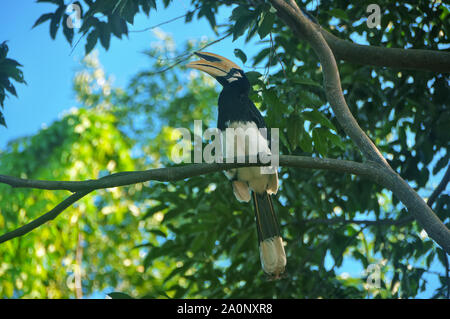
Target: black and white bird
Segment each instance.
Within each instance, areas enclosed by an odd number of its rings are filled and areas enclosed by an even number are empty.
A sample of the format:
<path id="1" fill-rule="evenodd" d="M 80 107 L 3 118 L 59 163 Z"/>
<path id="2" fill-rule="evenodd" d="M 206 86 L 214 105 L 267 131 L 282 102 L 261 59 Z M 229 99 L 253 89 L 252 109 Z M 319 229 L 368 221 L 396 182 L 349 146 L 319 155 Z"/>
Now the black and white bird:
<path id="1" fill-rule="evenodd" d="M 267 129 L 265 122 L 261 114 L 249 97 L 250 84 L 244 72 L 238 65 L 227 59 L 216 54 L 205 52 L 195 52 L 200 60 L 188 63 L 187 67 L 203 71 L 212 76 L 223 86 L 218 102 L 218 128 L 222 133 L 222 139 L 225 146 L 224 152 L 229 155 L 231 150 L 235 154 L 244 154 L 248 156 L 257 156 L 262 153 L 271 154 L 270 145 L 268 134 L 261 134 L 260 129 Z M 246 167 L 229 170 L 224 173 L 231 180 L 234 194 L 237 199 L 242 202 L 249 202 L 253 197 L 261 262 L 264 271 L 275 279 L 279 278 L 286 268 L 286 256 L 277 218 L 273 206 L 271 195 L 277 193 L 278 187 L 278 176 L 276 170 L 263 172 L 262 167 Z M 234 129 L 233 141 L 227 140 L 226 129 Z"/>

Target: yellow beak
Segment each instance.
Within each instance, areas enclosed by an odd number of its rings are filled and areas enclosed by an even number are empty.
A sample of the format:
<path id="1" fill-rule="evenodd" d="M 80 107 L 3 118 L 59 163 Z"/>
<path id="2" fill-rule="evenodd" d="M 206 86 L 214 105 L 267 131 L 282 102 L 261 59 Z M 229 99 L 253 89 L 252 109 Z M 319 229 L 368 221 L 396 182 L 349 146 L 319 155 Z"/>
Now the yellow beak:
<path id="1" fill-rule="evenodd" d="M 219 55 L 207 52 L 195 52 L 196 55 L 202 59 L 200 60 L 191 62 L 186 65 L 186 67 L 196 69 L 205 72 L 214 77 L 224 77 L 228 75 L 232 69 L 236 69 L 241 70 L 239 66 L 233 62 Z"/>

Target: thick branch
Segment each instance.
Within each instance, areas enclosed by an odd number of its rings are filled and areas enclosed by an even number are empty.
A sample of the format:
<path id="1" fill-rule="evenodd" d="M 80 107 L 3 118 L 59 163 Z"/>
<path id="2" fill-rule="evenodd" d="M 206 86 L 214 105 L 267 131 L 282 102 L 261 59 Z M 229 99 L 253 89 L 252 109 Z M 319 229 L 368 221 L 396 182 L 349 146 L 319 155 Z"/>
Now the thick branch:
<path id="1" fill-rule="evenodd" d="M 246 157 L 243 163 L 238 163 L 236 158 L 233 163 L 210 163 L 212 164 L 205 163 L 174 167 L 154 169 L 143 171 L 123 172 L 110 175 L 96 180 L 78 181 L 54 181 L 32 180 L 18 178 L 4 175 L 0 175 L 0 183 L 4 183 L 16 188 L 34 188 L 52 190 L 67 190 L 76 192 L 59 204 L 53 209 L 35 220 L 15 230 L 0 236 L 0 243 L 25 234 L 53 219 L 68 207 L 89 193 L 96 189 L 107 188 L 127 185 L 144 182 L 152 180 L 157 181 L 175 181 L 204 174 L 206 174 L 238 167 L 251 166 L 261 166 L 271 164 L 253 163 L 248 163 L 250 158 Z M 333 159 L 326 159 L 297 156 L 286 156 L 280 156 L 279 161 L 280 165 L 302 168 L 319 169 L 323 169 L 348 173 L 367 177 L 379 183 L 379 174 L 378 170 L 383 169 L 380 165 L 373 163 L 360 163 L 349 161 Z"/>
<path id="2" fill-rule="evenodd" d="M 293 31 L 296 36 L 301 40 L 306 40 L 311 46 L 319 58 L 322 67 L 324 79 L 324 86 L 328 100 L 338 121 L 345 131 L 361 151 L 367 158 L 380 164 L 384 169 L 380 170 L 380 180 L 382 185 L 393 191 L 394 195 L 406 206 L 408 210 L 418 221 L 428 234 L 432 238 L 439 244 L 450 254 L 450 231 L 439 219 L 430 208 L 416 192 L 394 171 L 390 167 L 377 148 L 362 130 L 351 113 L 347 105 L 342 92 L 337 64 L 333 54 L 322 34 L 319 26 L 309 21 L 303 14 L 294 0 L 290 0 L 288 5 L 288 3 L 282 0 L 271 0 L 280 17 Z"/>
<path id="3" fill-rule="evenodd" d="M 410 69 L 430 71 L 441 73 L 446 73 L 450 72 L 450 52 L 415 49 L 387 48 L 376 46 L 361 45 L 339 38 L 321 27 L 320 31 L 326 41 L 332 50 L 336 58 L 349 62 L 359 64 L 402 69 Z"/>
<path id="4" fill-rule="evenodd" d="M 203 163 L 173 167 L 152 169 L 143 171 L 122 172 L 109 175 L 96 180 L 76 181 L 56 181 L 34 180 L 25 179 L 4 175 L 0 175 L 0 182 L 15 188 L 31 188 L 51 190 L 66 190 L 74 192 L 92 189 L 90 190 L 122 186 L 149 181 L 151 180 L 164 182 L 181 180 L 187 178 L 220 171 L 238 167 L 253 166 L 261 166 L 265 164 L 250 164 L 247 157 L 244 163 L 237 163 L 236 159 L 233 163 Z M 345 160 L 316 158 L 301 156 L 280 155 L 279 160 L 280 166 L 286 166 L 310 169 L 324 169 L 354 174 L 355 175 L 366 176 L 379 183 L 378 176 L 378 170 L 380 166 L 374 163 L 361 163 Z"/>
<path id="5" fill-rule="evenodd" d="M 271 2 L 278 11 L 280 18 L 288 24 L 300 40 L 306 40 L 311 46 L 317 55 L 322 66 L 324 81 L 324 88 L 329 102 L 337 119 L 346 133 L 358 147 L 364 155 L 368 159 L 379 163 L 388 167 L 388 164 L 377 148 L 360 127 L 356 120 L 351 113 L 347 105 L 344 97 L 342 91 L 340 78 L 336 62 L 332 52 L 318 29 L 318 26 L 311 22 L 301 13 L 300 9 L 295 9 L 294 4 L 296 7 L 295 1 L 291 1 L 293 6 L 282 0 L 272 0 Z"/>
<path id="6" fill-rule="evenodd" d="M 121 186 L 144 182 L 152 180 L 157 181 L 175 181 L 196 176 L 239 167 L 269 165 L 260 163 L 248 163 L 248 158 L 245 158 L 245 163 L 221 163 L 205 163 L 174 167 L 153 169 L 144 171 L 123 172 L 114 174 L 96 180 L 78 181 L 52 181 L 32 180 L 22 179 L 4 175 L 0 175 L 0 182 L 16 187 L 36 188 L 52 190 L 68 190 L 76 192 L 50 211 L 37 219 L 22 227 L 9 233 L 0 236 L 0 243 L 16 237 L 21 236 L 59 215 L 62 211 L 81 198 L 96 189 Z M 373 162 L 359 163 L 350 161 L 333 159 L 326 159 L 297 156 L 281 155 L 278 163 L 282 166 L 310 169 L 324 169 L 333 171 L 353 174 L 365 177 L 391 190 L 395 193 L 399 190 L 390 187 L 398 187 L 391 181 L 392 177 L 391 170 L 386 168 L 379 164 Z"/>

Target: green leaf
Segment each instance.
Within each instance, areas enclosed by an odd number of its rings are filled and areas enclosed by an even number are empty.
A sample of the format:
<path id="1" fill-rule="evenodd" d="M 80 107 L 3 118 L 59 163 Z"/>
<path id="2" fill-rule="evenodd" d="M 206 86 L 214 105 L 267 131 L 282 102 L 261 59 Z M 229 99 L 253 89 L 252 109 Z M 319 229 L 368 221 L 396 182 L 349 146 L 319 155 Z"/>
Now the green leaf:
<path id="1" fill-rule="evenodd" d="M 327 135 L 329 139 L 332 143 L 334 145 L 338 147 L 342 150 L 345 150 L 345 146 L 340 136 L 336 135 L 329 131 L 327 131 Z"/>
<path id="2" fill-rule="evenodd" d="M 5 41 L 0 44 L 0 61 L 6 58 L 7 54 L 9 50 L 9 49 L 6 43 L 8 42 L 6 41 Z"/>
<path id="3" fill-rule="evenodd" d="M 441 157 L 437 162 L 434 167 L 433 170 L 433 175 L 435 175 L 441 170 L 446 167 L 450 157 L 448 153 L 447 152 L 446 156 Z"/>
<path id="4" fill-rule="evenodd" d="M 318 87 L 322 88 L 322 85 L 319 83 L 307 78 L 295 78 L 294 83 L 305 85 Z"/>
<path id="5" fill-rule="evenodd" d="M 193 11 L 188 11 L 188 13 L 186 15 L 185 22 L 187 23 L 191 22 L 195 12 Z"/>
<path id="6" fill-rule="evenodd" d="M 285 106 L 280 100 L 277 95 L 275 91 L 275 89 L 271 88 L 271 89 L 263 91 L 263 100 L 264 102 L 267 106 L 269 110 L 271 110 L 281 116 L 282 112 L 284 111 L 286 107 Z"/>
<path id="7" fill-rule="evenodd" d="M 321 129 L 315 128 L 312 133 L 312 138 L 314 142 L 314 146 L 317 151 L 323 156 L 326 156 L 328 148 L 327 141 L 327 140 L 322 131 Z"/>
<path id="8" fill-rule="evenodd" d="M 148 209 L 146 213 L 143 217 L 143 219 L 145 219 L 152 216 L 156 213 L 161 211 L 167 208 L 168 207 L 167 204 L 160 204 L 155 206 L 154 206 Z"/>
<path id="9" fill-rule="evenodd" d="M 329 11 L 328 12 L 329 15 L 335 17 L 339 18 L 339 19 L 348 21 L 349 19 L 347 14 L 344 10 L 337 8 L 335 8 Z"/>
<path id="10" fill-rule="evenodd" d="M 50 27 L 50 35 L 53 40 L 54 38 L 55 40 L 57 31 L 60 25 L 61 20 L 64 13 L 65 7 L 66 6 L 60 6 L 51 18 Z"/>
<path id="11" fill-rule="evenodd" d="M 287 137 L 292 148 L 293 152 L 297 147 L 300 140 L 300 133 L 303 129 L 303 123 L 302 119 L 297 115 L 299 114 L 291 114 L 287 121 L 288 125 L 287 126 Z"/>
<path id="12" fill-rule="evenodd" d="M 0 111 L 0 125 L 3 125 L 1 126 L 7 127 L 5 120 L 5 119 L 2 113 Z"/>
<path id="13" fill-rule="evenodd" d="M 320 112 L 314 109 L 313 111 L 305 111 L 301 113 L 301 116 L 305 119 L 309 121 L 314 124 L 320 124 L 323 126 L 327 127 L 336 131 L 335 127 L 327 117 Z"/>
<path id="14" fill-rule="evenodd" d="M 254 85 L 259 83 L 260 82 L 261 82 L 260 78 L 262 77 L 262 74 L 256 71 L 248 71 L 250 72 L 246 72 L 245 74 L 249 81 L 251 85 Z"/>
<path id="15" fill-rule="evenodd" d="M 232 14 L 231 19 L 236 21 L 233 27 L 232 26 L 233 40 L 234 41 L 242 35 L 249 26 L 254 19 L 254 12 L 250 11 L 249 11 L 248 7 L 244 6 L 238 6 L 233 10 Z"/>
<path id="16" fill-rule="evenodd" d="M 234 51 L 235 56 L 237 57 L 245 64 L 247 60 L 247 57 L 245 53 L 241 50 L 237 48 Z"/>
<path id="17" fill-rule="evenodd" d="M 327 103 L 321 99 L 323 98 L 312 92 L 307 90 L 302 89 L 297 91 L 299 99 L 304 107 L 309 107 L 318 108 L 325 104 Z"/>
<path id="18" fill-rule="evenodd" d="M 257 54 L 253 59 L 253 65 L 257 65 L 259 63 L 270 54 L 271 50 L 270 48 L 266 48 L 257 53 Z"/>
<path id="19" fill-rule="evenodd" d="M 140 3 L 141 6 L 144 13 L 148 16 L 150 11 L 150 2 L 146 0 L 141 0 Z"/>
<path id="20" fill-rule="evenodd" d="M 313 141 L 311 137 L 307 131 L 306 131 L 303 126 L 300 130 L 300 138 L 298 142 L 298 144 L 303 151 L 308 153 L 312 153 L 313 151 Z"/>
<path id="21" fill-rule="evenodd" d="M 149 230 L 149 232 L 155 234 L 156 236 L 160 236 L 166 238 L 167 236 L 164 232 L 158 229 L 153 229 Z"/>
<path id="22" fill-rule="evenodd" d="M 55 39 L 58 28 L 59 24 L 58 26 L 59 21 L 57 20 L 56 16 L 52 16 L 50 24 L 50 35 L 52 39 Z"/>
<path id="23" fill-rule="evenodd" d="M 15 68 L 17 69 L 14 69 L 14 72 L 10 73 L 10 75 L 9 76 L 13 78 L 16 81 L 20 83 L 25 83 L 26 85 L 26 81 L 24 79 L 23 72 L 19 69 Z"/>
<path id="24" fill-rule="evenodd" d="M 48 20 L 53 18 L 54 14 L 55 13 L 48 13 L 40 16 L 36 21 L 32 27 L 33 28 L 34 28 L 39 25 Z"/>
<path id="25" fill-rule="evenodd" d="M 97 42 L 98 38 L 98 31 L 96 30 L 92 30 L 89 34 L 87 38 L 87 41 L 85 47 L 85 53 L 86 55 L 90 53 L 95 46 Z"/>
<path id="26" fill-rule="evenodd" d="M 345 149 L 345 146 L 340 136 L 336 135 L 326 128 L 322 127 L 323 128 L 316 128 L 321 131 L 321 132 L 328 140 L 332 142 L 332 144 L 337 146 L 343 150 Z"/>
<path id="27" fill-rule="evenodd" d="M 109 49 L 111 33 L 110 30 L 109 25 L 103 22 L 102 21 L 99 25 L 100 39 L 100 41 L 103 47 L 107 50 Z"/>
<path id="28" fill-rule="evenodd" d="M 252 233 L 249 229 L 247 229 L 245 230 L 240 232 L 238 236 L 238 239 L 231 249 L 230 251 L 230 255 L 233 256 L 239 255 L 241 251 L 242 246 L 246 243 L 248 242 L 249 238 Z"/>
<path id="29" fill-rule="evenodd" d="M 21 67 L 22 65 L 18 62 L 15 60 L 8 58 L 4 58 L 0 63 L 1 66 L 5 68 L 8 67 L 16 68 L 17 67 Z"/>
<path id="30" fill-rule="evenodd" d="M 66 22 L 69 17 L 66 13 L 63 18 L 63 33 L 67 41 L 71 44 L 72 44 L 74 35 L 74 31 L 73 28 L 69 28 L 67 22 Z"/>
<path id="31" fill-rule="evenodd" d="M 121 38 L 122 38 L 122 34 L 128 34 L 128 30 L 127 25 L 125 20 L 118 15 L 116 14 L 115 14 L 108 17 L 108 21 L 111 29 L 111 31 L 116 37 Z"/>
<path id="32" fill-rule="evenodd" d="M 2 86 L 0 82 L 0 105 L 2 108 L 2 109 L 4 108 L 4 104 L 5 94 L 3 86 Z"/>
<path id="33" fill-rule="evenodd" d="M 9 80 L 7 80 L 7 85 L 6 83 L 5 89 L 15 96 L 17 97 L 16 89 L 15 88 Z"/>
<path id="34" fill-rule="evenodd" d="M 128 0 L 126 0 L 126 2 L 125 6 L 122 7 L 120 11 L 120 15 L 128 22 L 131 24 L 135 23 L 134 22 L 134 18 L 139 9 L 137 2 Z"/>
<path id="35" fill-rule="evenodd" d="M 258 31 L 258 33 L 261 39 L 265 38 L 272 30 L 273 25 L 275 20 L 275 14 L 271 13 L 272 12 L 267 12 L 262 18 L 259 24 Z"/>

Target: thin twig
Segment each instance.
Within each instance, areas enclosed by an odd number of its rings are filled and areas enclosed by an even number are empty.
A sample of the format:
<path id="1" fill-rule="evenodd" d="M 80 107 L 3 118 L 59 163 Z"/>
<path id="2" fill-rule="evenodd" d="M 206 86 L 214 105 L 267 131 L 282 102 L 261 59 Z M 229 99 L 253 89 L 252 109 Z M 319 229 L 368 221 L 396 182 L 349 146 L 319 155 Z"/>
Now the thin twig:
<path id="1" fill-rule="evenodd" d="M 69 54 L 70 57 L 73 53 L 75 49 L 81 40 L 88 32 L 88 30 L 86 30 L 79 38 L 73 46 Z"/>
<path id="2" fill-rule="evenodd" d="M 271 33 L 270 34 L 270 44 L 269 59 L 265 73 L 264 78 L 264 80 L 265 82 L 267 78 L 267 85 L 270 85 L 269 81 L 268 76 L 270 72 L 270 70 L 272 55 L 273 45 Z"/>
<path id="3" fill-rule="evenodd" d="M 283 64 L 280 57 L 277 53 L 276 48 L 274 48 L 274 54 L 278 59 L 278 61 L 281 67 L 285 78 L 287 79 L 287 75 L 284 68 Z M 272 32 L 270 32 L 270 40 L 273 46 Z"/>
<path id="4" fill-rule="evenodd" d="M 431 207 L 432 207 L 433 204 L 439 196 L 445 189 L 450 180 L 450 164 L 447 168 L 446 172 L 443 177 L 441 181 L 436 188 L 432 193 L 428 199 L 427 201 L 427 205 Z"/>
<path id="5" fill-rule="evenodd" d="M 404 225 L 413 220 L 410 216 L 402 218 L 396 220 L 394 219 L 367 220 L 356 220 L 352 219 L 350 220 L 343 218 L 317 219 L 302 220 L 302 223 L 315 224 L 323 224 L 327 225 L 342 224 L 351 224 L 371 226 L 387 225 L 400 226 Z"/>
<path id="6" fill-rule="evenodd" d="M 160 23 L 153 26 L 148 27 L 140 30 L 130 30 L 129 32 L 137 33 L 142 32 L 148 31 L 177 20 L 183 18 L 192 13 L 193 14 L 199 8 L 197 8 L 192 11 L 188 11 L 187 13 L 177 17 L 171 19 Z"/>
<path id="7" fill-rule="evenodd" d="M 161 70 L 154 72 L 146 72 L 142 75 L 151 76 L 165 72 L 173 68 L 179 64 L 187 60 L 193 56 L 194 56 L 195 52 L 200 51 L 208 47 L 221 41 L 231 35 L 233 33 L 230 33 L 232 32 L 228 33 L 222 37 L 211 42 L 193 51 L 185 53 L 181 55 L 176 58 L 174 58 L 178 61 Z"/>
<path id="8" fill-rule="evenodd" d="M 29 223 L 12 231 L 7 233 L 0 236 L 0 244 L 14 238 L 25 235 L 43 224 L 55 218 L 67 208 L 80 199 L 91 192 L 93 190 L 88 190 L 79 192 L 73 194 L 60 203 L 50 211 Z"/>

